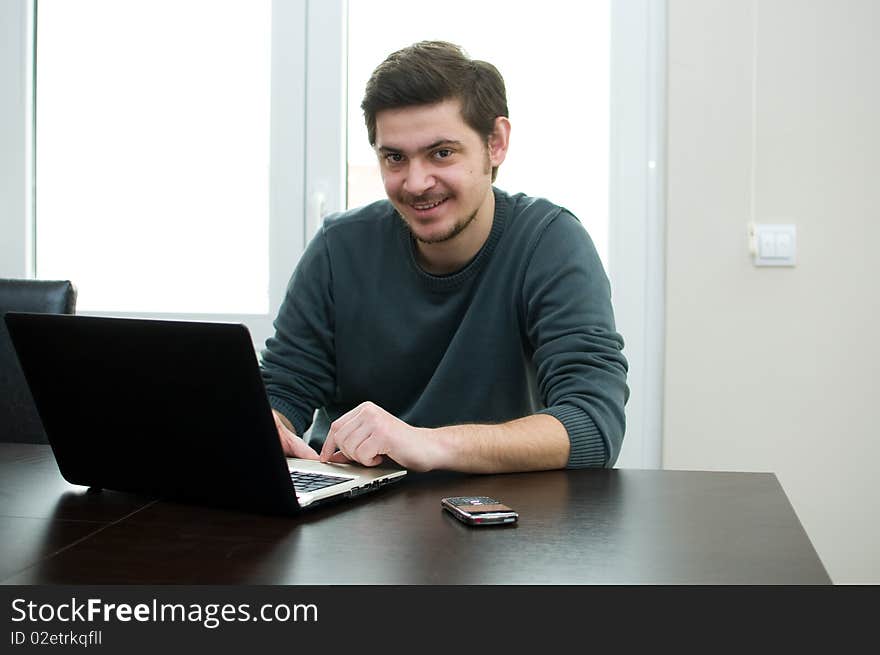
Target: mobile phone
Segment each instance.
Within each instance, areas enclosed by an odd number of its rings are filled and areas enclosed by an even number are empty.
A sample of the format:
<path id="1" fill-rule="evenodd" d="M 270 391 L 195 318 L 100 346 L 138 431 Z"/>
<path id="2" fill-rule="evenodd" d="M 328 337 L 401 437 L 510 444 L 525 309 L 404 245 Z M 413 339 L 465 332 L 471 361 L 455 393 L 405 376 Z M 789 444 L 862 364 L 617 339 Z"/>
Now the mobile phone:
<path id="1" fill-rule="evenodd" d="M 511 524 L 516 522 L 519 514 L 496 499 L 484 496 L 461 496 L 459 497 L 449 497 L 441 499 L 441 506 L 457 519 L 469 525 L 488 525 Z"/>

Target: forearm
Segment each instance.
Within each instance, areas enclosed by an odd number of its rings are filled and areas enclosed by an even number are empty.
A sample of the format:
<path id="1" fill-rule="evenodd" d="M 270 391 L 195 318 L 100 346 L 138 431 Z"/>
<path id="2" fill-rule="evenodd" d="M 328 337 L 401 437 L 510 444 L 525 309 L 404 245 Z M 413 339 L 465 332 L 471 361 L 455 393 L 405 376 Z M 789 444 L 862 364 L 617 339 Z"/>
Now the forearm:
<path id="1" fill-rule="evenodd" d="M 473 473 L 498 473 L 561 469 L 565 467 L 568 461 L 570 447 L 568 435 L 565 428 L 559 420 L 546 414 L 537 414 L 505 423 L 494 425 L 461 425 L 436 428 L 431 436 L 437 440 L 439 460 L 433 468 Z"/>

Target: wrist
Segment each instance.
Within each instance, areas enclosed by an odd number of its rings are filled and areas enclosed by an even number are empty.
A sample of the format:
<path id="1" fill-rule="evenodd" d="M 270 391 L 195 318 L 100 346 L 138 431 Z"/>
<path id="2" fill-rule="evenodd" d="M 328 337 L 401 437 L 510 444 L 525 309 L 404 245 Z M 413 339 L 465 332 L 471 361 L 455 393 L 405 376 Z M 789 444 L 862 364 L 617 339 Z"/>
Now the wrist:
<path id="1" fill-rule="evenodd" d="M 438 428 L 419 428 L 424 431 L 426 442 L 431 446 L 430 450 L 431 454 L 428 470 L 455 470 L 455 463 L 454 459 L 456 451 L 454 430 L 450 427 L 442 427 Z"/>

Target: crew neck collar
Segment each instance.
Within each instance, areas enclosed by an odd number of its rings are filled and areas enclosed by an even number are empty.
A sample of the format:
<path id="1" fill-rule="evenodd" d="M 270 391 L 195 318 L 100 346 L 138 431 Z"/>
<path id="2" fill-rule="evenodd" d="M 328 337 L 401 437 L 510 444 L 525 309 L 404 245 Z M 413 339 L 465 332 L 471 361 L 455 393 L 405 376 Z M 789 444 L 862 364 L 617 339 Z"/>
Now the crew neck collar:
<path id="1" fill-rule="evenodd" d="M 417 260 L 417 247 L 409 230 L 403 221 L 398 218 L 400 233 L 406 248 L 411 267 L 422 281 L 429 289 L 438 291 L 451 290 L 457 288 L 477 274 L 483 267 L 490 257 L 502 235 L 506 224 L 509 204 L 509 196 L 493 186 L 495 205 L 491 230 L 484 243 L 474 257 L 463 267 L 457 271 L 447 274 L 437 275 L 426 272 L 419 264 Z"/>

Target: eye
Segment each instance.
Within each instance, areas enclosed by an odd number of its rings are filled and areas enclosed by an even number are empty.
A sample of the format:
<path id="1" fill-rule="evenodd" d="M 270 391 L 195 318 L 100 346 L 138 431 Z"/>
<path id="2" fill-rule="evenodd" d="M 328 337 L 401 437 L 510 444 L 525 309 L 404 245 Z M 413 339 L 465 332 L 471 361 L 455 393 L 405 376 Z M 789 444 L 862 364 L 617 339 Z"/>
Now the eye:
<path id="1" fill-rule="evenodd" d="M 435 151 L 434 156 L 438 159 L 446 159 L 452 156 L 453 151 L 449 149 L 442 149 Z"/>
<path id="2" fill-rule="evenodd" d="M 384 160 L 389 164 L 397 164 L 401 163 L 404 159 L 403 155 L 399 153 L 389 152 L 384 155 Z"/>

